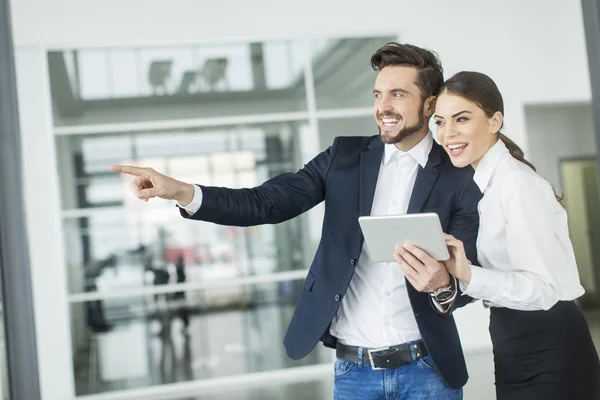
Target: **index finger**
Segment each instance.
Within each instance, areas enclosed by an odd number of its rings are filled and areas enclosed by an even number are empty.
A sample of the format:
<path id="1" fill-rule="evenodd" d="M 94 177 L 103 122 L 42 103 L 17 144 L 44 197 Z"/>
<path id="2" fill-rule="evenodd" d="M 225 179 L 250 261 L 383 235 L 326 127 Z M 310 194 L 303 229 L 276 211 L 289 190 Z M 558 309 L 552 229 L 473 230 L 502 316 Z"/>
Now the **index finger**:
<path id="1" fill-rule="evenodd" d="M 122 165 L 111 165 L 110 168 L 112 171 L 131 175 L 138 176 L 148 176 L 146 168 L 132 166 Z"/>
<path id="2" fill-rule="evenodd" d="M 435 261 L 431 256 L 421 249 L 409 243 L 404 244 L 404 248 L 410 252 L 422 262 L 425 264 L 427 262 L 433 260 Z"/>
<path id="3" fill-rule="evenodd" d="M 460 248 L 462 248 L 463 244 L 462 241 L 458 240 L 453 237 L 451 238 L 447 238 L 446 241 L 446 245 L 449 246 Z"/>

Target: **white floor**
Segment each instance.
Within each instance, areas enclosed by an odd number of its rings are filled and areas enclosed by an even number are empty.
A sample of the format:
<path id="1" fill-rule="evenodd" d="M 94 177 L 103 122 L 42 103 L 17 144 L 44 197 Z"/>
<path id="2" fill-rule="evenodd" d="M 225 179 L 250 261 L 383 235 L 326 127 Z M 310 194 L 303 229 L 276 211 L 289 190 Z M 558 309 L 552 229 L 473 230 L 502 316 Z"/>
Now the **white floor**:
<path id="1" fill-rule="evenodd" d="M 188 400 L 218 400 L 222 399 L 235 400 L 327 400 L 333 399 L 333 375 L 331 374 L 320 380 L 281 385 L 276 382 L 256 388 L 239 388 L 229 391 L 217 391 L 205 394 Z M 464 400 L 495 400 L 493 369 L 493 361 L 491 352 L 467 355 L 467 364 L 471 378 L 464 389 Z"/>
<path id="2" fill-rule="evenodd" d="M 269 306 L 252 310 L 241 310 L 191 317 L 189 334 L 183 335 L 181 321 L 177 318 L 167 323 L 167 333 L 158 335 L 159 322 L 134 321 L 117 327 L 109 332 L 95 336 L 94 349 L 81 365 L 82 373 L 78 374 L 78 386 L 84 394 L 103 392 L 111 399 L 138 398 L 197 400 L 308 400 L 331 399 L 333 392 L 333 350 L 318 346 L 310 356 L 300 361 L 292 361 L 285 354 L 280 342 L 294 307 Z M 464 400 L 495 400 L 493 361 L 488 330 L 488 311 L 478 304 L 472 304 L 465 311 L 459 310 L 456 315 L 465 353 L 470 378 L 464 389 Z M 600 311 L 586 314 L 596 346 L 600 350 Z M 209 385 L 194 388 L 195 384 L 234 376 L 247 377 L 247 380 L 237 380 L 233 386 Z M 286 376 L 272 375 L 258 382 L 246 374 L 277 372 L 289 370 Z M 179 397 L 172 395 L 173 384 L 186 386 Z M 296 367 L 317 367 L 318 371 L 303 375 Z M 157 394 L 157 385 L 170 393 Z M 136 396 L 133 392 L 146 389 L 145 395 Z"/>
<path id="3" fill-rule="evenodd" d="M 224 399 L 247 400 L 328 400 L 333 398 L 333 376 L 329 375 L 321 380 L 297 383 L 277 387 L 270 385 L 255 389 L 246 388 L 212 394 L 203 395 L 189 400 L 211 400 Z M 485 350 L 466 352 L 466 360 L 470 378 L 464 389 L 464 400 L 495 400 L 493 357 L 490 349 Z M 587 318 L 596 347 L 600 354 L 600 311 L 585 313 Z M 482 332 L 478 325 L 469 334 L 470 338 L 477 333 L 486 336 L 488 331 Z M 462 319 L 458 325 L 463 335 L 469 321 Z M 486 338 L 480 338 L 481 342 L 485 342 Z"/>

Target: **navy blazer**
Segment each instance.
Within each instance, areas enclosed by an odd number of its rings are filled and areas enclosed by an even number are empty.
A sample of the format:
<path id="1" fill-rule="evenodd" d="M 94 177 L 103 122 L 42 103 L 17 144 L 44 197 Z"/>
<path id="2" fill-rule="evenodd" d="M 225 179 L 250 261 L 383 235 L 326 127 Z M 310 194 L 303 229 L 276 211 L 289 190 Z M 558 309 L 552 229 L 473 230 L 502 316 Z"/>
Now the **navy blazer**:
<path id="1" fill-rule="evenodd" d="M 364 240 L 357 217 L 370 215 L 379 170 L 384 152 L 384 145 L 377 135 L 369 137 L 338 137 L 328 149 L 317 156 L 296 173 L 284 173 L 269 180 L 257 187 L 249 189 L 233 189 L 201 186 L 203 197 L 201 208 L 192 216 L 181 210 L 182 217 L 225 225 L 242 226 L 279 223 L 297 216 L 325 200 L 325 210 L 321 239 L 306 279 L 284 341 L 288 355 L 295 360 L 306 356 L 320 340 L 327 346 L 335 348 L 336 339 L 329 334 L 329 326 L 346 292 L 362 249 Z M 479 221 L 477 205 L 482 195 L 473 180 L 473 168 L 455 168 L 443 148 L 434 142 L 425 168 L 419 168 L 407 213 L 434 212 L 438 214 L 444 231 L 463 241 L 468 259 L 476 260 L 476 239 Z M 447 383 L 454 388 L 462 387 L 468 379 L 464 357 L 452 313 L 440 314 L 432 307 L 429 294 L 417 292 L 407 280 L 408 294 L 421 335 L 430 354 Z M 453 307 L 460 307 L 472 299 L 459 295 Z"/>

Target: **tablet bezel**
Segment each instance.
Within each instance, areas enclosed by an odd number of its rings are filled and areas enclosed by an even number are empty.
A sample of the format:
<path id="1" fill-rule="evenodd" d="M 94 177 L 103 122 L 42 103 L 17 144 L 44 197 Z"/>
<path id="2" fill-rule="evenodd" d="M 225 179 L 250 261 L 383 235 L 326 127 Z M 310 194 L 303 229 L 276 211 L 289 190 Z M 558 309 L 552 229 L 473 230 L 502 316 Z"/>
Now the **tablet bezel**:
<path id="1" fill-rule="evenodd" d="M 450 257 L 445 241 L 444 235 L 438 214 L 434 213 L 418 213 L 420 214 L 365 216 L 359 217 L 359 222 L 369 255 L 374 262 L 393 262 L 393 252 L 396 244 L 410 243 L 425 251 L 438 261 L 447 261 Z"/>

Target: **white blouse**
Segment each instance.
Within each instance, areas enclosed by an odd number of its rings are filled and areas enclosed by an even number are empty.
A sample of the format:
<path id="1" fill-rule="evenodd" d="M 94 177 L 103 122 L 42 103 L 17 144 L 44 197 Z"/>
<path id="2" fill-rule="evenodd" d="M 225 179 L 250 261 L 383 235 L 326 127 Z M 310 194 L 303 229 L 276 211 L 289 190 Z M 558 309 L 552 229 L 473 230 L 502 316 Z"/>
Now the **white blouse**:
<path id="1" fill-rule="evenodd" d="M 574 300 L 583 294 L 584 290 L 580 283 L 576 262 L 568 231 L 566 210 L 556 201 L 551 185 L 529 167 L 511 156 L 503 142 L 499 140 L 484 156 L 475 171 L 474 179 L 484 195 L 478 206 L 480 221 L 477 243 L 479 267 L 473 266 L 469 285 L 461 285 L 464 294 L 484 301 L 485 306 L 505 307 L 518 310 L 548 310 L 560 300 Z"/>

